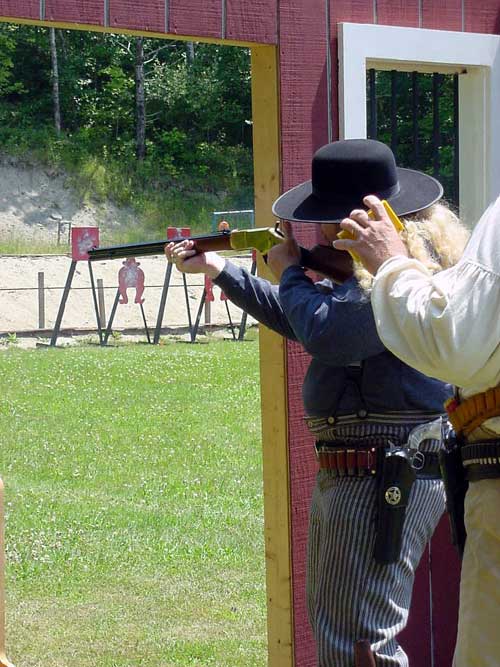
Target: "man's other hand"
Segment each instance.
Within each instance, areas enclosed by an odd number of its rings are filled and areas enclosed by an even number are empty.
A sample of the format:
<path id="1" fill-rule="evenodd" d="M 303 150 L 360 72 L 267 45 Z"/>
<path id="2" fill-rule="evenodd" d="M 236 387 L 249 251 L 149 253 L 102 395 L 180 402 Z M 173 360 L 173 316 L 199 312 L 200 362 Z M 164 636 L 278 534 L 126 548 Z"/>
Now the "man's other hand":
<path id="1" fill-rule="evenodd" d="M 333 246 L 340 250 L 352 250 L 357 253 L 366 269 L 374 275 L 385 261 L 395 256 L 408 256 L 408 251 L 388 215 L 380 199 L 373 195 L 368 195 L 362 201 L 373 213 L 375 219 L 369 219 L 367 211 L 359 209 L 353 210 L 348 218 L 342 220 L 340 227 L 353 235 L 355 239 L 339 239 L 334 241 Z"/>

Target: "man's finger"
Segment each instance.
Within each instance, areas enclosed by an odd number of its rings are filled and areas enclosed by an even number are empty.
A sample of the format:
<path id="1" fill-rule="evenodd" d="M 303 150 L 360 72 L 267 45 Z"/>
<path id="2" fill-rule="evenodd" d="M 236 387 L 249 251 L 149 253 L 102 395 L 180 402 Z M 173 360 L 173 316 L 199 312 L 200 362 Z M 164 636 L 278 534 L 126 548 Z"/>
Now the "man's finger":
<path id="1" fill-rule="evenodd" d="M 357 239 L 361 233 L 363 229 L 362 225 L 350 218 L 344 218 L 340 224 L 341 229 L 347 232 Z"/>
<path id="2" fill-rule="evenodd" d="M 195 250 L 184 249 L 180 249 L 176 254 L 177 259 L 184 261 L 197 254 Z"/>
<path id="3" fill-rule="evenodd" d="M 347 251 L 353 250 L 356 245 L 358 241 L 351 239 L 344 238 L 346 239 L 338 239 L 334 240 L 332 244 L 335 249 Z"/>
<path id="4" fill-rule="evenodd" d="M 357 222 L 362 226 L 366 226 L 369 220 L 368 216 L 367 211 L 360 209 L 355 209 L 350 213 L 349 218 Z"/>
<path id="5" fill-rule="evenodd" d="M 380 199 L 374 195 L 368 195 L 363 199 L 363 203 L 372 211 L 374 215 L 376 220 L 381 220 L 387 217 L 386 211 Z"/>

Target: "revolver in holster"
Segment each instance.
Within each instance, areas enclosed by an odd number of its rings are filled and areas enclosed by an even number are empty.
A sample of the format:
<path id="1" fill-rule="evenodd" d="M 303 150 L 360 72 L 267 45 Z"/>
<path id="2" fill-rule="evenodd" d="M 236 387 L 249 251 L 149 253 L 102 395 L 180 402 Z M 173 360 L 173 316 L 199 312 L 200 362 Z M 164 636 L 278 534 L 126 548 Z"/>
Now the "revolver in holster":
<path id="1" fill-rule="evenodd" d="M 411 460 L 407 449 L 404 447 L 387 450 L 383 460 L 382 475 L 379 481 L 377 527 L 374 554 L 375 561 L 382 564 L 388 564 L 398 560 L 401 548 L 402 538 L 406 509 L 412 486 L 416 478 L 416 473 L 412 466 Z"/>
<path id="2" fill-rule="evenodd" d="M 447 435 L 444 448 L 439 452 L 439 461 L 445 490 L 446 504 L 446 509 L 449 516 L 452 542 L 458 550 L 460 558 L 462 558 L 466 539 L 466 532 L 464 520 L 464 504 L 468 483 L 465 476 L 465 470 L 462 461 L 460 443 L 454 431 L 450 431 Z"/>
<path id="3" fill-rule="evenodd" d="M 376 562 L 386 564 L 398 561 L 401 548 L 404 523 L 407 506 L 412 486 L 416 478 L 416 470 L 421 469 L 425 458 L 419 450 L 420 444 L 426 440 L 437 440 L 442 441 L 443 429 L 443 419 L 439 417 L 435 420 L 418 425 L 410 431 L 407 443 L 400 447 L 391 446 L 385 453 L 382 466 L 382 475 L 379 481 L 378 500 L 378 512 L 377 533 L 375 542 L 374 555 Z"/>

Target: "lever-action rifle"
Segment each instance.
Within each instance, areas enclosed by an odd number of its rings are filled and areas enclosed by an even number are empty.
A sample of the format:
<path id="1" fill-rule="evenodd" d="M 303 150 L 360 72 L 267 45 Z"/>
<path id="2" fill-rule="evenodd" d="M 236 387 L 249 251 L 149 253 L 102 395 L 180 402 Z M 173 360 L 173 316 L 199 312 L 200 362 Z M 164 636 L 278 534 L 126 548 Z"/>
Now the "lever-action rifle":
<path id="1" fill-rule="evenodd" d="M 194 244 L 193 248 L 199 253 L 214 251 L 255 249 L 265 256 L 272 247 L 286 240 L 277 225 L 273 228 L 259 228 L 244 230 L 224 230 L 220 232 L 202 236 L 182 237 L 157 241 L 89 249 L 88 255 L 91 261 L 128 257 L 145 256 L 163 254 L 165 245 L 191 239 Z M 349 253 L 335 249 L 331 246 L 318 245 L 309 250 L 300 246 L 301 258 L 301 265 L 325 276 L 340 284 L 352 276 L 353 270 L 352 260 Z"/>

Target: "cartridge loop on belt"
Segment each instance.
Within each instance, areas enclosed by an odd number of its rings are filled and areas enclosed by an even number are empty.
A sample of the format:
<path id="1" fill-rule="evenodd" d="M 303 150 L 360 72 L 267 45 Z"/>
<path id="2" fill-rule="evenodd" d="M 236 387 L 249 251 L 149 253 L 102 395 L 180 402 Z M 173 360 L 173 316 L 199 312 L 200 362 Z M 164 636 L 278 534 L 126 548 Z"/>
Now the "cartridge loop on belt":
<path id="1" fill-rule="evenodd" d="M 496 478 L 500 477 L 500 439 L 496 440 L 479 441 L 463 444 L 461 448 L 461 455 L 467 481 L 478 481 L 482 479 Z"/>
<path id="2" fill-rule="evenodd" d="M 382 466 L 387 447 L 386 445 L 369 447 L 350 446 L 346 442 L 343 447 L 339 441 L 319 441 L 315 444 L 316 454 L 320 469 L 328 470 L 333 477 L 364 477 L 375 476 L 382 471 Z M 419 452 L 419 460 L 415 470 L 417 478 L 434 479 L 440 479 L 439 461 L 437 453 L 431 452 Z"/>
<path id="3" fill-rule="evenodd" d="M 500 415 L 500 386 L 489 389 L 485 392 L 476 394 L 466 399 L 462 400 L 455 398 L 449 399 L 445 404 L 445 408 L 448 414 L 448 417 L 455 431 L 458 435 L 462 434 L 466 436 L 471 433 L 486 420 Z"/>

